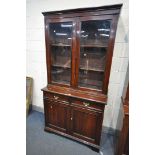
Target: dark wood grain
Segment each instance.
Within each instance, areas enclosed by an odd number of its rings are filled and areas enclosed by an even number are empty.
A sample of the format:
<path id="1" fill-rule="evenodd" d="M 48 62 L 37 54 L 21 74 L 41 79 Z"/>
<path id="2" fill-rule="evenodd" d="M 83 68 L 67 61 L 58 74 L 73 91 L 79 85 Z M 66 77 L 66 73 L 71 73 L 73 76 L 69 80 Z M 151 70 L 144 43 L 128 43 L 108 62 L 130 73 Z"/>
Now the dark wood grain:
<path id="1" fill-rule="evenodd" d="M 51 128 L 47 126 L 46 125 L 44 130 L 50 132 L 55 133 L 59 135 L 65 136 L 66 137 L 77 141 L 92 147 L 95 148 L 96 148 L 97 152 L 99 150 L 100 146 L 96 144 L 91 143 L 81 139 L 82 138 L 79 138 L 75 137 L 70 134 L 67 134 L 63 132 L 61 132 L 57 130 Z"/>
<path id="2" fill-rule="evenodd" d="M 125 113 L 123 121 L 123 126 L 121 131 L 119 137 L 118 141 L 116 145 L 116 153 L 114 154 L 118 155 L 122 155 L 123 154 L 127 155 L 130 153 L 125 151 L 129 151 L 129 113 L 126 106 L 125 108 L 124 106 L 125 111 L 124 111 Z"/>
<path id="3" fill-rule="evenodd" d="M 79 72 L 80 52 L 80 34 L 79 34 L 81 27 L 81 23 L 82 21 L 95 20 L 111 20 L 111 28 L 110 37 L 107 50 L 106 61 L 106 66 L 104 75 L 103 80 L 102 92 L 105 94 L 107 94 L 111 65 L 113 53 L 115 38 L 117 26 L 118 19 L 119 15 L 118 13 L 116 14 L 113 13 L 105 15 L 99 14 L 97 17 L 96 14 L 98 11 L 100 12 L 101 10 L 104 11 L 106 7 L 103 7 L 103 10 L 99 6 L 99 10 L 98 9 L 94 12 L 94 16 L 93 13 L 93 11 L 91 15 L 87 14 L 88 9 L 87 11 L 86 9 L 84 13 L 83 11 L 84 16 L 80 17 L 75 17 L 72 13 L 72 18 L 70 17 L 64 18 L 63 19 L 61 15 L 59 18 L 53 18 L 51 17 L 55 15 L 54 14 L 50 14 L 50 18 L 45 14 L 45 28 L 46 54 L 47 70 L 48 84 L 54 84 L 56 83 L 52 81 L 51 72 L 52 61 L 51 60 L 51 48 L 50 50 L 51 45 L 49 37 L 49 32 L 48 27 L 50 23 L 55 23 L 68 22 L 73 22 L 73 29 L 72 46 L 72 50 L 71 69 L 71 77 L 70 86 L 74 88 L 76 88 L 87 91 L 94 92 L 92 91 L 101 92 L 101 90 L 98 90 L 90 88 L 79 87 L 78 84 Z M 117 7 L 117 9 L 122 6 L 120 5 L 116 5 L 118 6 L 111 6 L 111 10 L 108 6 L 109 11 L 114 11 Z M 57 84 L 55 85 L 60 85 L 66 87 L 70 87 L 67 85 L 61 84 Z"/>
<path id="4" fill-rule="evenodd" d="M 96 136 L 98 125 L 97 123 L 98 117 L 102 116 L 102 113 L 97 112 L 90 110 L 84 109 L 76 105 L 72 105 L 71 112 L 72 110 L 71 118 L 72 118 L 71 122 L 72 126 L 72 133 L 70 133 L 74 136 L 82 139 L 95 144 L 99 144 L 97 140 Z"/>
<path id="5" fill-rule="evenodd" d="M 123 104 L 129 106 L 129 83 L 127 89 L 127 90 L 125 98 L 123 102 L 125 103 Z"/>
<path id="6" fill-rule="evenodd" d="M 115 155 L 123 155 L 121 154 L 129 155 L 129 83 L 127 89 L 126 93 L 125 98 L 122 103 L 123 105 L 124 116 L 122 130 L 121 128 L 120 134 L 117 141 L 115 149 Z"/>
<path id="7" fill-rule="evenodd" d="M 46 59 L 47 73 L 47 80 L 49 84 L 51 81 L 51 76 L 50 72 L 51 66 L 50 65 L 51 63 L 50 54 L 49 50 L 50 52 L 50 44 L 49 39 L 50 41 L 49 37 L 48 24 L 46 21 L 46 18 L 44 18 L 45 28 L 45 36 L 46 50 Z"/>
<path id="8" fill-rule="evenodd" d="M 116 14 L 116 12 L 119 13 L 121 8 L 123 4 L 117 4 L 115 5 L 111 5 L 103 6 L 95 7 L 81 8 L 67 10 L 53 11 L 45 12 L 41 13 L 45 16 L 52 15 L 58 15 L 62 16 L 62 14 L 76 13 L 85 12 L 83 13 L 91 12 L 95 12 L 103 10 L 106 11 L 110 11 L 108 10 L 113 11 L 115 11 Z M 115 13 L 113 12 L 112 12 L 113 14 Z"/>
<path id="9" fill-rule="evenodd" d="M 111 69 L 111 65 L 112 61 L 113 53 L 114 46 L 116 33 L 117 25 L 119 15 L 115 15 L 114 17 L 113 15 L 112 21 L 112 25 L 110 35 L 110 39 L 108 45 L 108 50 L 106 58 L 106 63 L 105 72 L 103 80 L 103 89 L 102 89 L 104 94 L 107 94 L 109 81 L 110 73 Z"/>
<path id="10" fill-rule="evenodd" d="M 76 106 L 77 104 L 77 106 L 82 108 L 85 109 L 86 108 L 87 109 L 101 111 L 99 112 L 104 112 L 104 109 L 105 105 L 103 104 L 97 103 L 93 104 L 95 103 L 87 100 L 82 99 L 72 98 L 71 101 L 72 104 Z"/>
<path id="11" fill-rule="evenodd" d="M 107 102 L 107 95 L 110 72 L 111 65 L 116 32 L 118 19 L 120 11 L 122 4 L 117 5 L 105 6 L 90 8 L 84 8 L 67 10 L 47 12 L 44 12 L 45 30 L 46 54 L 47 76 L 47 86 L 42 89 L 43 93 L 44 108 L 45 116 L 45 131 L 53 132 L 83 143 L 92 147 L 98 152 L 100 147 L 100 142 L 102 127 L 104 113 L 104 109 Z M 94 74 L 95 79 L 99 75 L 104 75 L 103 81 L 101 77 L 97 83 L 97 85 L 101 83 L 100 89 L 96 89 L 94 82 L 87 83 L 94 86 L 90 88 L 87 87 L 79 86 L 79 78 L 80 58 L 80 47 L 85 48 L 100 48 L 104 51 L 105 47 L 107 49 L 106 53 L 105 70 L 103 65 L 95 70 L 93 67 L 89 69 L 89 78 Z M 84 44 L 80 42 L 80 34 L 82 22 L 87 21 L 96 21 L 108 20 L 111 21 L 111 25 L 109 43 L 105 42 L 104 44 L 99 44 L 101 42 L 97 42 L 98 44 Z M 53 75 L 52 72 L 52 67 L 63 68 L 63 61 L 59 63 L 54 64 L 51 56 L 54 49 L 50 48 L 53 46 L 55 48 L 63 48 L 63 47 L 71 49 L 71 65 L 65 66 L 68 70 L 71 69 L 71 74 L 70 81 L 66 77 L 66 73 L 64 76 L 67 80 L 68 83 L 64 82 L 62 83 L 52 80 Z M 65 42 L 60 43 L 54 42 L 53 44 L 50 34 L 50 24 L 57 23 L 61 23 L 64 22 L 72 22 L 72 41 L 70 45 Z M 92 61 L 92 63 L 97 64 L 97 61 Z M 98 74 L 98 72 L 102 72 L 102 74 Z M 86 68 L 80 68 L 84 70 Z"/>
<path id="12" fill-rule="evenodd" d="M 50 94 L 44 91 L 44 99 L 45 119 L 45 124 L 47 131 L 50 127 L 51 130 L 48 131 L 55 131 L 55 130 L 59 132 L 64 133 L 71 135 L 71 137 L 76 139 L 80 139 L 80 143 L 81 142 L 94 146 L 97 148 L 99 147 L 101 132 L 103 116 L 104 109 L 104 105 L 100 106 L 94 102 L 91 103 L 94 104 L 89 106 L 81 105 L 82 102 L 76 102 L 79 101 L 83 101 L 73 98 L 70 100 L 65 96 L 59 95 L 61 96 L 56 96 L 58 95 L 54 93 Z M 58 97 L 60 98 L 55 98 L 52 96 Z M 62 98 L 63 99 L 65 100 L 63 102 Z"/>
<path id="13" fill-rule="evenodd" d="M 52 84 L 49 88 L 47 87 L 43 88 L 42 90 L 50 93 L 54 93 L 67 96 L 72 97 L 78 98 L 81 99 L 96 102 L 102 104 L 104 104 L 105 105 L 107 101 L 107 96 L 103 94 L 94 92 L 93 94 L 93 92 L 89 93 L 91 92 L 82 91 L 78 89 L 75 89 L 64 87 L 53 85 Z"/>
<path id="14" fill-rule="evenodd" d="M 76 85 L 76 81 L 75 83 L 76 79 L 76 75 L 75 77 L 76 71 L 76 66 L 75 68 L 76 64 L 76 25 L 77 25 L 75 21 L 73 23 L 73 34 L 72 49 L 72 61 L 71 59 L 72 64 L 71 62 L 72 66 L 70 67 L 72 67 L 71 82 L 71 87 L 73 87 L 73 89 Z"/>
<path id="15" fill-rule="evenodd" d="M 68 105 L 63 102 L 64 103 L 56 101 L 52 101 L 45 99 L 47 100 L 44 100 L 45 115 L 46 117 L 46 126 L 48 126 L 52 128 L 66 133 L 66 132 L 68 128 L 67 127 L 67 123 L 66 119 L 67 121 L 68 111 Z"/>

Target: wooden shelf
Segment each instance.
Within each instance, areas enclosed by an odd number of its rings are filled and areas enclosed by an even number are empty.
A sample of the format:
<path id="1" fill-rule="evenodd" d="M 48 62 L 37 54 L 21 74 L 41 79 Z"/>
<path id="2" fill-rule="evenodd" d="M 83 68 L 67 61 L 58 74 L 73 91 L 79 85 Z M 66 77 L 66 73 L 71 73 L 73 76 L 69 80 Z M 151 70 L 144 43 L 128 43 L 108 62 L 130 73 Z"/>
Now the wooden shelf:
<path id="1" fill-rule="evenodd" d="M 71 47 L 71 45 L 60 43 L 56 43 L 58 44 L 51 44 L 51 46 L 64 47 Z"/>
<path id="2" fill-rule="evenodd" d="M 105 71 L 101 69 L 89 68 L 80 67 L 79 69 L 89 71 L 99 72 L 103 72 Z"/>
<path id="3" fill-rule="evenodd" d="M 98 48 L 104 48 L 108 47 L 108 45 L 104 45 L 94 44 L 87 44 L 85 45 L 80 45 L 80 47 L 93 48 L 93 47 Z M 60 43 L 54 44 L 51 43 L 52 46 L 65 47 L 71 47 L 72 45 Z"/>
<path id="4" fill-rule="evenodd" d="M 79 87 L 88 88 L 94 89 L 97 90 L 101 90 L 102 89 L 101 85 L 102 87 L 101 83 L 103 82 L 97 82 L 96 85 L 91 84 L 82 82 L 79 82 Z"/>
<path id="5" fill-rule="evenodd" d="M 80 67 L 79 69 L 89 71 L 99 72 L 103 72 L 105 71 L 101 69 L 89 68 Z M 61 64 L 53 64 L 52 67 L 56 67 L 65 68 L 71 69 L 71 67 L 69 66 L 64 66 Z"/>
<path id="6" fill-rule="evenodd" d="M 71 69 L 71 67 L 69 66 L 65 66 L 62 64 L 53 64 L 52 67 L 56 67 L 65 68 Z"/>
<path id="7" fill-rule="evenodd" d="M 102 45 L 104 44 L 99 45 L 101 44 L 90 44 L 82 45 L 81 43 L 80 47 L 93 48 L 91 47 L 102 48 L 107 48 L 108 46 L 108 44 Z"/>
<path id="8" fill-rule="evenodd" d="M 60 81 L 51 81 L 51 83 L 56 84 L 61 84 L 68 85 L 69 87 L 70 83 L 70 80 L 67 81 L 66 79 L 66 81 L 64 80 Z"/>

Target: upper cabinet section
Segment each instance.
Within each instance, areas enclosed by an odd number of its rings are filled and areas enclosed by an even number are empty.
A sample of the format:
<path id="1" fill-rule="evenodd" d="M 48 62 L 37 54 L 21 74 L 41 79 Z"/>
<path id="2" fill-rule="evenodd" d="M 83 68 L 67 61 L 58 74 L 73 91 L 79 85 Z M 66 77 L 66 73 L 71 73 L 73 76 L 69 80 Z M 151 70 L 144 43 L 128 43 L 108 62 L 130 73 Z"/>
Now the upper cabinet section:
<path id="1" fill-rule="evenodd" d="M 71 87 L 80 90 L 90 92 L 88 91 L 98 92 L 106 94 L 107 92 L 109 80 L 113 51 L 116 32 L 117 24 L 121 7 L 123 5 L 115 5 L 111 6 L 107 6 L 103 7 L 69 10 L 51 12 L 47 12 L 43 13 L 45 17 L 45 29 L 46 51 L 47 70 L 48 80 L 48 86 L 53 85 L 58 85 L 64 87 Z"/>

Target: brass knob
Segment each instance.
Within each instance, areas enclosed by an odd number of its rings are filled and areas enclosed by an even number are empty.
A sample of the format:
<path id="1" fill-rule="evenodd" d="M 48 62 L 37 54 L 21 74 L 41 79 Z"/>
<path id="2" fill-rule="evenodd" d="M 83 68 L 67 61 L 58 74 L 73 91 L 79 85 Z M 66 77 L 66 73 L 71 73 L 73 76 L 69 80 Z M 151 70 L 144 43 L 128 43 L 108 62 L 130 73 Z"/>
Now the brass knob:
<path id="1" fill-rule="evenodd" d="M 59 97 L 58 96 L 54 96 L 54 98 L 56 101 Z"/>
<path id="2" fill-rule="evenodd" d="M 84 106 L 86 106 L 86 107 L 90 105 L 89 103 L 85 102 L 83 102 Z"/>

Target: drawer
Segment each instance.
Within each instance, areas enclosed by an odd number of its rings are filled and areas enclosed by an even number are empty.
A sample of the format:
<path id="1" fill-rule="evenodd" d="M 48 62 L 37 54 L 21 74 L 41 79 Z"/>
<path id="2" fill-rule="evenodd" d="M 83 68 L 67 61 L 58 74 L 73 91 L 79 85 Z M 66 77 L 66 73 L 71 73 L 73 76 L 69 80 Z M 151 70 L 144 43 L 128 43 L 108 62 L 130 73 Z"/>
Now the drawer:
<path id="1" fill-rule="evenodd" d="M 103 105 L 99 103 L 89 101 L 74 99 L 72 99 L 71 104 L 71 105 L 80 106 L 84 108 L 92 109 L 97 110 L 102 110 L 103 112 L 104 108 L 104 105 Z"/>
<path id="2" fill-rule="evenodd" d="M 44 98 L 47 98 L 54 101 L 62 101 L 69 102 L 69 97 L 57 94 L 53 93 L 44 92 Z"/>

